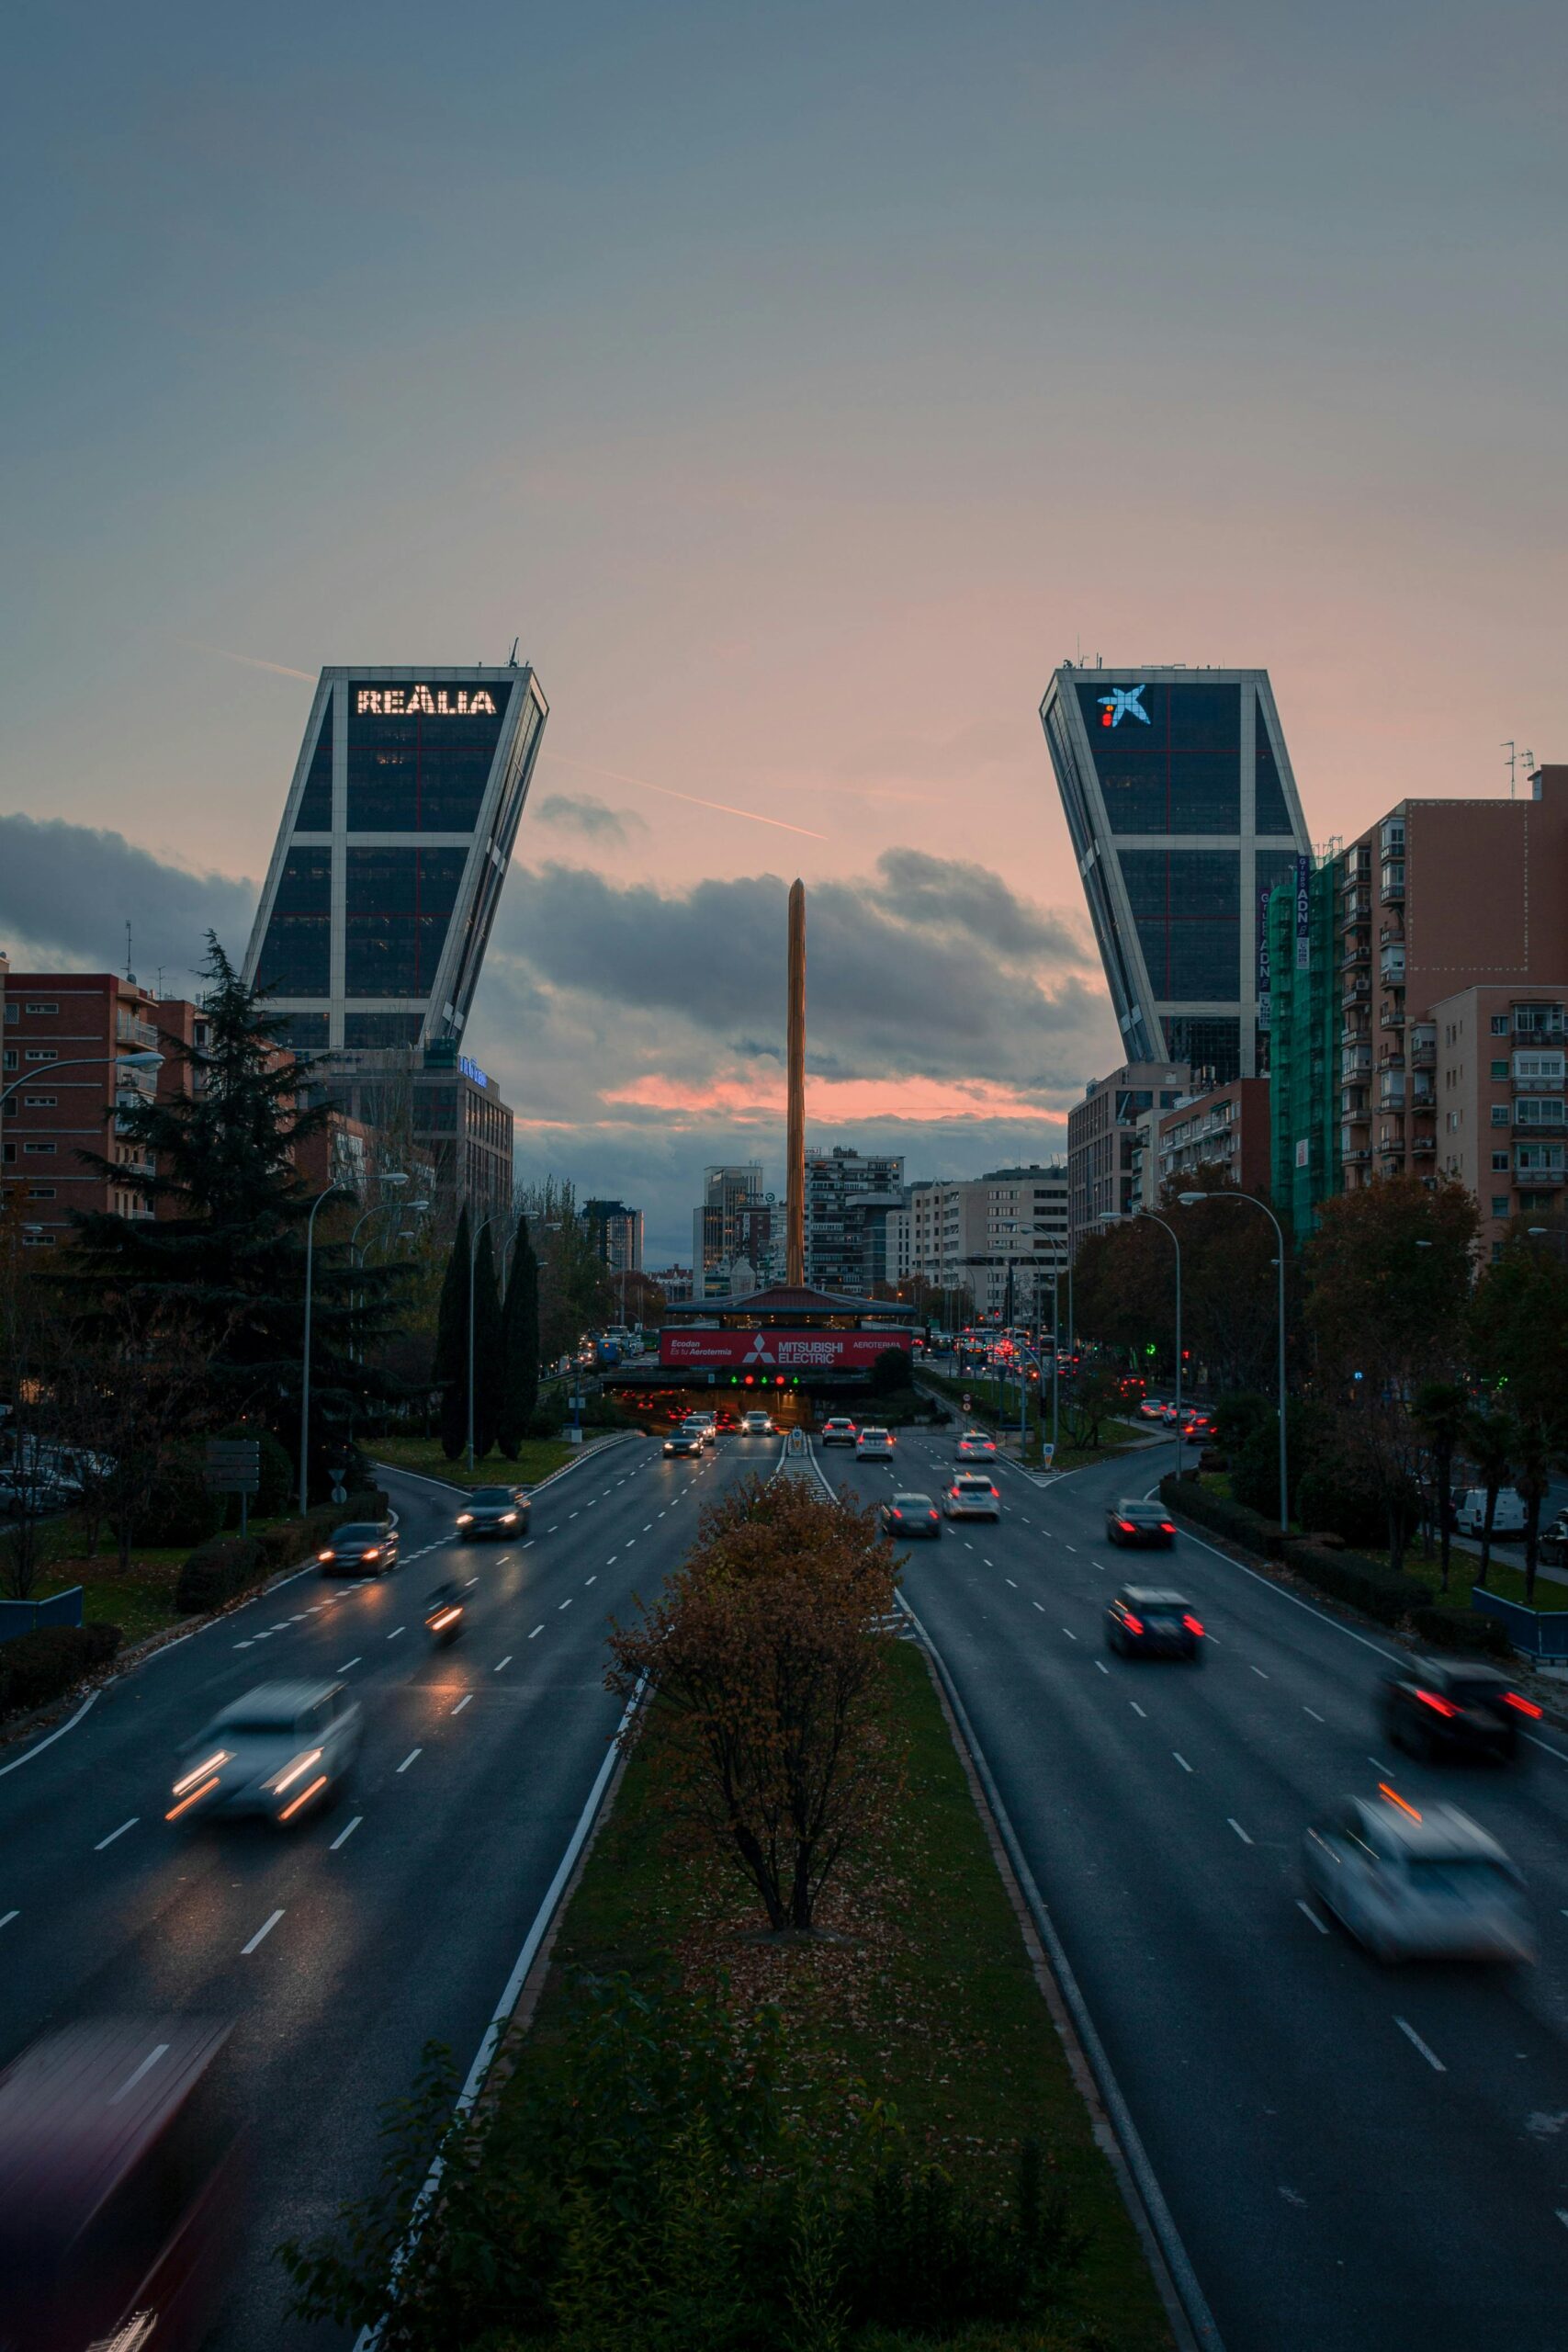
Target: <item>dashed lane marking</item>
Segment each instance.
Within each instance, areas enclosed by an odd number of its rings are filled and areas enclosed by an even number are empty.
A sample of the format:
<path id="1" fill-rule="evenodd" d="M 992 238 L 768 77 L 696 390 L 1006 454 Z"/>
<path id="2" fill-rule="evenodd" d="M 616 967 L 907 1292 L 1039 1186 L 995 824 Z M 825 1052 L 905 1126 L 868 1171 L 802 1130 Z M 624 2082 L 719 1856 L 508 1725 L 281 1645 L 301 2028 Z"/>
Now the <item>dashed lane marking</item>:
<path id="1" fill-rule="evenodd" d="M 355 1815 L 348 1823 L 337 1838 L 333 1840 L 329 1851 L 336 1851 L 344 1844 L 361 1824 L 363 1816 Z"/>
<path id="2" fill-rule="evenodd" d="M 558 1605 L 558 1613 L 571 1606 L 571 1597 L 570 1596 Z"/>
<path id="3" fill-rule="evenodd" d="M 1303 1706 L 1303 1712 L 1307 1713 L 1314 1720 L 1322 1724 L 1326 1719 L 1309 1707 Z"/>
<path id="4" fill-rule="evenodd" d="M 1066 1638 L 1072 1640 L 1076 1643 L 1078 1637 L 1069 1629 L 1064 1626 L 1062 1630 Z"/>
<path id="5" fill-rule="evenodd" d="M 344 1673 L 354 1667 L 362 1662 L 362 1656 L 355 1656 L 335 1670 L 340 1673 Z"/>
<path id="6" fill-rule="evenodd" d="M 498 1673 L 512 1662 L 512 1654 L 509 1654 L 492 1668 L 491 1671 Z"/>
<path id="7" fill-rule="evenodd" d="M 406 1631 L 406 1625 L 394 1629 L 387 1634 L 386 1639 L 389 1641 L 398 1637 Z"/>
<path id="8" fill-rule="evenodd" d="M 1227 1822 L 1244 1844 L 1250 1846 L 1255 1842 L 1236 1820 L 1233 1817 L 1227 1816 Z"/>
<path id="9" fill-rule="evenodd" d="M 95 1846 L 94 1850 L 100 1853 L 137 1824 L 139 1816 L 132 1816 Z"/>
<path id="10" fill-rule="evenodd" d="M 1102 1661 L 1097 1659 L 1095 1663 L 1099 1670 L 1104 1674 L 1108 1674 L 1109 1670 Z"/>
<path id="11" fill-rule="evenodd" d="M 1138 1702 L 1131 1701 L 1129 1702 L 1133 1712 L 1139 1715 L 1141 1719 L 1147 1720 L 1146 1713 Z"/>
<path id="12" fill-rule="evenodd" d="M 17 1909 L 13 1908 L 0 1917 L 0 1929 L 8 1925 L 21 1915 Z"/>
<path id="13" fill-rule="evenodd" d="M 538 1635 L 545 1629 L 542 1622 L 532 1630 L 527 1639 L 531 1640 Z"/>
<path id="14" fill-rule="evenodd" d="M 423 1751 L 421 1747 L 415 1747 L 396 1770 L 399 1775 L 405 1772 Z"/>
<path id="15" fill-rule="evenodd" d="M 1446 2066 L 1413 2026 L 1404 2018 L 1396 2016 L 1394 2021 L 1401 2030 L 1434 2070 L 1439 2072 L 1447 2071 Z"/>
<path id="16" fill-rule="evenodd" d="M 1271 1679 L 1264 1670 L 1252 1665 L 1251 1670 L 1261 1679 Z"/>
<path id="17" fill-rule="evenodd" d="M 1185 1772 L 1191 1773 L 1193 1769 L 1184 1757 L 1179 1751 L 1172 1751 L 1175 1759 Z"/>
<path id="18" fill-rule="evenodd" d="M 596 1574 L 585 1579 L 585 1589 L 596 1581 Z"/>
<path id="19" fill-rule="evenodd" d="M 449 1712 L 453 1716 L 463 1711 L 471 1701 L 472 1693 L 468 1692 L 462 1697 Z"/>
<path id="20" fill-rule="evenodd" d="M 1330 1932 L 1328 1926 L 1303 1898 L 1296 1898 L 1296 1905 L 1322 1935 L 1327 1936 Z"/>
<path id="21" fill-rule="evenodd" d="M 242 1949 L 242 1956 L 247 1956 L 254 1951 L 284 1916 L 284 1909 L 280 1907 L 273 1912 L 259 1929 Z"/>

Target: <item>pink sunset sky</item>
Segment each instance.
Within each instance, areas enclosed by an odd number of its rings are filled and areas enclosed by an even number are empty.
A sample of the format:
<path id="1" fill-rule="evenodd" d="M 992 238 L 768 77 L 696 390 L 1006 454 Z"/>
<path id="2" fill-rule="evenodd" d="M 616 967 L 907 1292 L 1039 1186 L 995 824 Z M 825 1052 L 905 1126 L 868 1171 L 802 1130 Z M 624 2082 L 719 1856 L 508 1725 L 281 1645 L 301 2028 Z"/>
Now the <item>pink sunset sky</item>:
<path id="1" fill-rule="evenodd" d="M 1314 836 L 1351 832 L 1404 793 L 1506 794 L 1505 741 L 1564 760 L 1562 15 L 1547 6 L 1185 5 L 718 7 L 455 8 L 440 20 L 406 6 L 234 19 L 181 6 L 73 34 L 69 13 L 31 19 L 20 40 L 24 108 L 4 164 L 27 228 L 6 260 L 17 368 L 6 389 L 9 571 L 0 746 L 0 944 L 23 959 L 116 964 L 130 918 L 140 968 L 185 988 L 206 919 L 240 952 L 321 662 L 534 659 L 553 710 L 473 1033 L 519 1115 L 522 1163 L 646 1203 L 653 1255 L 681 1249 L 705 1159 L 780 1156 L 784 886 L 798 872 L 811 889 L 812 1137 L 905 1149 L 912 1176 L 1053 1155 L 1068 1103 L 1116 1046 L 1035 713 L 1061 658 L 1267 666 Z"/>

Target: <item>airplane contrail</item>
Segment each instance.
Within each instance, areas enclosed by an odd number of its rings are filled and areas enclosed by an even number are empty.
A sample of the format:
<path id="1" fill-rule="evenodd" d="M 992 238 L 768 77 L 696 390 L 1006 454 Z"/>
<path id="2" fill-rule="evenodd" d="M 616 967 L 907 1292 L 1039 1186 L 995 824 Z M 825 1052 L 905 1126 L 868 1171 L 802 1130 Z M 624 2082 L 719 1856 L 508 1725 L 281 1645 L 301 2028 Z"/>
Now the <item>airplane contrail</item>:
<path id="1" fill-rule="evenodd" d="M 181 637 L 176 641 L 197 650 L 200 650 L 241 664 L 291 678 L 314 683 L 316 674 L 207 643 Z"/>
<path id="2" fill-rule="evenodd" d="M 716 811 L 822 841 L 829 840 L 830 836 L 817 831 L 747 809 L 691 795 L 635 776 L 571 759 L 547 749 L 541 751 L 539 757 L 587 774 L 626 783 L 638 788 Z"/>

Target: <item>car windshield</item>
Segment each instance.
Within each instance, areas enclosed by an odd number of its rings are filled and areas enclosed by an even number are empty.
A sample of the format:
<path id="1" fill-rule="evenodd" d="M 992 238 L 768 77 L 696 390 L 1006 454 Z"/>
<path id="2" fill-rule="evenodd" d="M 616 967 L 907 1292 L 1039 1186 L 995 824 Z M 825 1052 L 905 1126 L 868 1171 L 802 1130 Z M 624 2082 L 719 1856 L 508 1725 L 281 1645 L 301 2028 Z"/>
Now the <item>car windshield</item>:
<path id="1" fill-rule="evenodd" d="M 982 1492 L 988 1493 L 992 1491 L 991 1484 L 988 1478 L 980 1474 L 971 1474 L 960 1477 L 955 1483 L 960 1490 L 969 1492 Z"/>
<path id="2" fill-rule="evenodd" d="M 1489 1899 L 1506 1892 L 1512 1883 L 1506 1871 L 1499 1863 L 1482 1857 L 1414 1858 L 1408 1864 L 1409 1882 L 1413 1891 L 1424 1896 L 1474 1901 Z"/>
<path id="3" fill-rule="evenodd" d="M 241 1701 L 219 1720 L 221 1730 L 240 1733 L 249 1736 L 292 1737 L 298 1728 L 299 1717 L 296 1713 L 280 1709 L 274 1703 L 261 1703 L 253 1708 Z"/>
<path id="4" fill-rule="evenodd" d="M 1460 1706 L 1497 1705 L 1502 1704 L 1502 1685 L 1487 1678 L 1450 1678 L 1446 1682 L 1447 1694 Z"/>
<path id="5" fill-rule="evenodd" d="M 1163 1523 L 1164 1514 L 1160 1508 L 1139 1502 L 1121 1502 L 1115 1508 L 1118 1516 L 1134 1523 L 1159 1525 Z"/>
<path id="6" fill-rule="evenodd" d="M 897 1494 L 893 1498 L 893 1507 L 897 1510 L 928 1510 L 933 1508 L 930 1498 L 922 1494 Z"/>
<path id="7" fill-rule="evenodd" d="M 489 1506 L 495 1505 L 510 1507 L 514 1503 L 514 1498 L 509 1489 L 502 1487 L 482 1487 L 473 1491 L 470 1499 L 474 1504 Z"/>
<path id="8" fill-rule="evenodd" d="M 370 1524 L 348 1524 L 334 1530 L 330 1541 L 333 1546 L 366 1545 L 374 1544 L 380 1540 L 381 1529 Z"/>

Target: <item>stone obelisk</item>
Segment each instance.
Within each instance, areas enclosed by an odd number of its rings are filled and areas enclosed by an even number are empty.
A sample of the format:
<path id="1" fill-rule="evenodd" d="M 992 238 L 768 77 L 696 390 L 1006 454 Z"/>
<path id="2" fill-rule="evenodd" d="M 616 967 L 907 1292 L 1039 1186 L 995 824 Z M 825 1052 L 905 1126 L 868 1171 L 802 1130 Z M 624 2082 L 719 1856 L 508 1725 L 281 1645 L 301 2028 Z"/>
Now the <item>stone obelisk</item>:
<path id="1" fill-rule="evenodd" d="M 786 1284 L 804 1286 L 805 1160 L 806 896 L 803 882 L 797 878 L 791 887 L 788 900 L 786 1216 Z"/>

